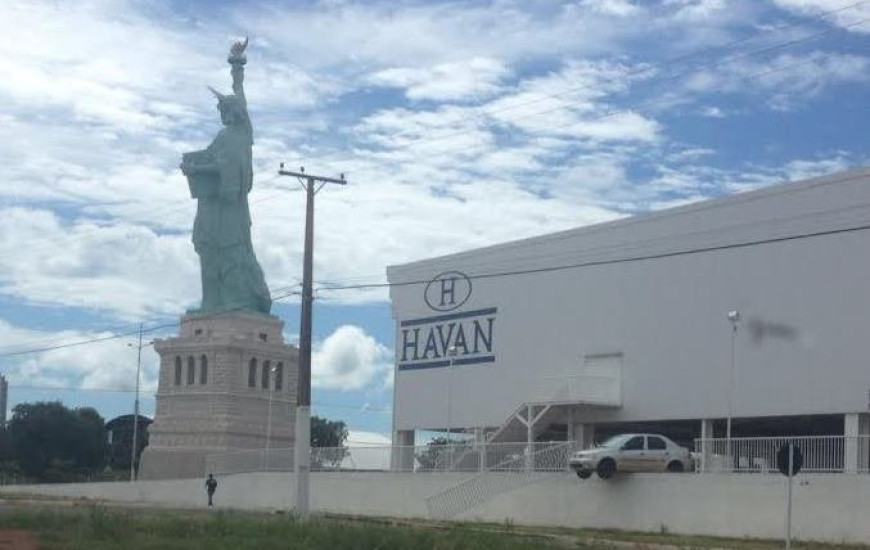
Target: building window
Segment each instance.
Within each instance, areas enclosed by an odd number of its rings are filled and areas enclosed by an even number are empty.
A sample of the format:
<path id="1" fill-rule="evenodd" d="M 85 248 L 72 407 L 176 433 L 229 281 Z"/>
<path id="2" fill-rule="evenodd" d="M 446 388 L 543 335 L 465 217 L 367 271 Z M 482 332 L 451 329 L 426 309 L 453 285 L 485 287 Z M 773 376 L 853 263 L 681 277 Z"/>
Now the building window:
<path id="1" fill-rule="evenodd" d="M 200 364 L 200 384 L 207 384 L 208 378 L 208 366 L 207 357 L 202 354 Z"/>
<path id="2" fill-rule="evenodd" d="M 269 388 L 270 365 L 270 361 L 267 360 L 263 362 L 263 366 L 261 376 L 261 388 L 265 389 Z"/>
<path id="3" fill-rule="evenodd" d="M 266 333 L 259 333 L 259 339 L 264 342 L 267 342 L 268 338 L 268 334 Z"/>
<path id="4" fill-rule="evenodd" d="M 249 363 L 248 378 L 248 387 L 255 388 L 256 384 L 257 359 L 252 357 Z"/>
<path id="5" fill-rule="evenodd" d="M 283 362 L 278 362 L 276 367 L 275 378 L 275 390 L 278 391 L 282 390 L 283 380 Z"/>
<path id="6" fill-rule="evenodd" d="M 182 382 L 182 360 L 180 356 L 175 357 L 175 366 L 174 381 L 176 386 L 180 386 Z"/>
<path id="7" fill-rule="evenodd" d="M 195 382 L 195 359 L 191 356 L 189 356 L 187 362 L 188 362 L 187 369 L 187 385 L 193 385 Z"/>

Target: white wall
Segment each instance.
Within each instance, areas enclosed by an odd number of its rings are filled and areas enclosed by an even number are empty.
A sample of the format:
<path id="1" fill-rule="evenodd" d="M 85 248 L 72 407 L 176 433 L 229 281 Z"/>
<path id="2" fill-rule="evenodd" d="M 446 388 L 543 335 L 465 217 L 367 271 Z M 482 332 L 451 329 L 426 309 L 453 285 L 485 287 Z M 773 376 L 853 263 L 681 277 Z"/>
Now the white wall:
<path id="1" fill-rule="evenodd" d="M 461 515 L 458 519 L 502 522 L 509 517 L 515 523 L 573 527 L 595 527 L 658 532 L 664 526 L 672 533 L 774 538 L 783 536 L 786 479 L 778 474 L 754 475 L 637 474 L 621 476 L 606 482 L 594 478 L 580 483 L 572 473 L 538 474 L 532 484 L 496 496 L 487 503 Z M 425 498 L 452 487 L 469 476 L 464 474 L 364 473 L 315 473 L 311 479 L 312 510 L 321 512 L 400 517 L 426 517 Z M 794 489 L 794 532 L 799 539 L 870 543 L 870 498 L 870 475 L 831 475 L 800 475 Z M 204 480 L 187 480 L 0 487 L 0 493 L 23 493 L 154 504 L 169 507 L 205 507 Z M 267 473 L 221 476 L 215 500 L 218 507 L 263 510 L 288 509 L 292 490 L 292 474 Z M 493 483 L 509 482 L 511 474 L 490 473 Z"/>
<path id="2" fill-rule="evenodd" d="M 473 279 L 472 296 L 455 313 L 496 307 L 494 363 L 396 372 L 395 430 L 445 428 L 448 386 L 451 404 L 450 421 L 453 427 L 500 426 L 509 414 L 533 395 L 543 377 L 577 374 L 587 354 L 623 353 L 623 407 L 593 410 L 577 421 L 593 422 L 726 417 L 729 406 L 731 328 L 725 313 L 737 309 L 743 317 L 736 343 L 733 402 L 734 416 L 764 416 L 866 412 L 870 373 L 864 327 L 870 326 L 870 230 L 865 229 L 774 243 L 524 275 Z M 663 254 L 870 225 L 870 169 L 770 189 L 640 217 L 392 268 L 388 271 L 391 282 L 428 280 L 443 271 L 458 270 L 471 275 Z M 393 314 L 397 321 L 437 315 L 423 301 L 424 283 L 392 287 Z M 775 324 L 780 332 L 759 339 L 749 332 L 750 323 Z M 401 358 L 401 329 L 398 325 L 397 357 Z"/>

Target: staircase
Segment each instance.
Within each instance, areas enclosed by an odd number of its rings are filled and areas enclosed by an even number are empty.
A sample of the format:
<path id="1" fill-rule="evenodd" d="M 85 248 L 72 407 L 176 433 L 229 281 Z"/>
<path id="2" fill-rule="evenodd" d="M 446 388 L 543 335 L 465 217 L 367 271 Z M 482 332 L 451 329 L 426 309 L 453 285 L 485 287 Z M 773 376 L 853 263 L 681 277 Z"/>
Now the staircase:
<path id="1" fill-rule="evenodd" d="M 603 375 L 583 374 L 544 378 L 537 382 L 530 393 L 531 399 L 515 409 L 489 439 L 492 443 L 528 441 L 528 417 L 530 406 L 533 420 L 532 440 L 551 426 L 554 422 L 564 419 L 568 410 L 578 406 L 597 407 L 622 407 L 621 374 L 618 370 L 615 374 Z"/>

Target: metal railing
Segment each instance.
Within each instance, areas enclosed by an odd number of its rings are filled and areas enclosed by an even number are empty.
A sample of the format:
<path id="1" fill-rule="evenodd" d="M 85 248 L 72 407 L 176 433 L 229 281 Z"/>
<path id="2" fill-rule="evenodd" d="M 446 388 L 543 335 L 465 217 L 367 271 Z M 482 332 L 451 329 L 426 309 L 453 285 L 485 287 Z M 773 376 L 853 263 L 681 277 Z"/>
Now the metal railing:
<path id="1" fill-rule="evenodd" d="M 695 439 L 695 470 L 701 473 L 724 472 L 746 472 L 765 473 L 777 471 L 776 459 L 777 453 L 782 446 L 792 441 L 803 453 L 803 464 L 802 471 L 810 473 L 870 473 L 870 436 L 783 436 L 779 437 L 723 438 Z"/>
<path id="2" fill-rule="evenodd" d="M 502 471 L 530 470 L 535 471 L 554 471 L 565 470 L 573 442 L 551 442 L 528 445 L 521 443 L 480 444 L 472 443 L 461 443 L 450 445 L 340 447 L 311 449 L 311 471 L 461 472 Z M 266 471 L 293 471 L 293 448 L 280 449 L 255 449 L 212 454 L 206 457 L 206 473 L 224 474 Z M 541 452 L 556 447 L 559 451 Z"/>
<path id="3" fill-rule="evenodd" d="M 607 375 L 578 374 L 574 375 L 547 376 L 537 380 L 531 401 L 538 403 L 592 403 L 616 406 L 621 405 L 622 401 L 621 389 L 622 385 L 621 377 L 617 375 Z"/>
<path id="4" fill-rule="evenodd" d="M 567 468 L 567 462 L 574 447 L 573 442 L 537 443 L 531 446 L 524 446 L 523 453 L 518 456 L 512 456 L 503 462 L 463 480 L 451 487 L 426 498 L 425 503 L 430 517 L 434 519 L 447 519 L 477 506 L 499 494 L 516 489 L 540 479 L 540 473 L 564 472 Z M 493 472 L 502 472 L 507 475 L 488 475 Z"/>

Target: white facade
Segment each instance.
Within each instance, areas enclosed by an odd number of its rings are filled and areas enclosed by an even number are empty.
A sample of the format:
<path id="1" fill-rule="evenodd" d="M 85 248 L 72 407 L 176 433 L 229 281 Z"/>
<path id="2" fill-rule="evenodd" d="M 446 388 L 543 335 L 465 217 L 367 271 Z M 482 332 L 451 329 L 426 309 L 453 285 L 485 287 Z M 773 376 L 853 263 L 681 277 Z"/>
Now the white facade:
<path id="1" fill-rule="evenodd" d="M 865 416 L 870 402 L 870 168 L 771 188 L 611 222 L 389 268 L 393 314 L 397 325 L 394 430 L 406 443 L 408 430 L 503 429 L 524 405 L 560 404 L 570 426 L 603 423 L 837 414 Z M 736 333 L 726 315 L 730 310 L 741 313 Z M 456 343 L 460 325 L 466 342 Z"/>

